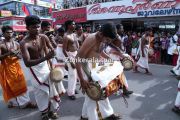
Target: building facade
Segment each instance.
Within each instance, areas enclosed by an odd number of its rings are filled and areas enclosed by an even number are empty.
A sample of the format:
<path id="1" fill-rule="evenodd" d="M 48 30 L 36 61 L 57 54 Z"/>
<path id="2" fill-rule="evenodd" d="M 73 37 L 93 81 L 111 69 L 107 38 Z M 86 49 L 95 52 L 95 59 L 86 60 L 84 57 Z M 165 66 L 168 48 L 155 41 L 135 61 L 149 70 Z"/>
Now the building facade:
<path id="1" fill-rule="evenodd" d="M 4 25 L 9 25 L 13 27 L 14 31 L 18 31 L 21 32 L 26 31 L 24 20 L 25 16 L 28 15 L 35 15 L 39 16 L 42 20 L 47 20 L 52 22 L 52 10 L 56 10 L 55 6 L 56 7 L 57 7 L 54 0 L 1 0 L 0 7 L 1 14 L 0 19 L 0 27 Z M 10 14 L 5 14 L 5 13 L 9 13 Z M 25 8 L 26 10 L 26 11 L 24 10 Z"/>
<path id="2" fill-rule="evenodd" d="M 176 25 L 180 25 L 180 2 L 177 0 L 120 0 L 122 1 L 118 1 L 103 3 L 88 5 L 86 10 L 87 14 L 87 20 L 89 21 L 93 21 L 94 26 L 97 24 L 101 24 L 108 21 L 112 21 L 116 23 L 117 24 L 122 23 L 124 26 L 125 30 L 139 31 L 143 31 L 145 28 L 150 27 L 155 29 L 156 30 L 174 30 Z"/>

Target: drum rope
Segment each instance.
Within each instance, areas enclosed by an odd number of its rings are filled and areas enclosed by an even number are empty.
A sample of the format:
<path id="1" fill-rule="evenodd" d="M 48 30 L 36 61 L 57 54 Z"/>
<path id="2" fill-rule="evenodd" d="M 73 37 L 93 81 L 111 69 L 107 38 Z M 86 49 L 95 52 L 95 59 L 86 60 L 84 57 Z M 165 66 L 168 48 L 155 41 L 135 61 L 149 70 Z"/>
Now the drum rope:
<path id="1" fill-rule="evenodd" d="M 128 107 L 128 103 L 124 95 L 123 94 L 122 92 L 122 97 L 126 106 L 127 109 Z"/>
<path id="2" fill-rule="evenodd" d="M 103 120 L 102 114 L 101 114 L 98 102 L 97 100 L 96 103 L 97 109 L 96 109 L 98 116 L 99 120 Z"/>

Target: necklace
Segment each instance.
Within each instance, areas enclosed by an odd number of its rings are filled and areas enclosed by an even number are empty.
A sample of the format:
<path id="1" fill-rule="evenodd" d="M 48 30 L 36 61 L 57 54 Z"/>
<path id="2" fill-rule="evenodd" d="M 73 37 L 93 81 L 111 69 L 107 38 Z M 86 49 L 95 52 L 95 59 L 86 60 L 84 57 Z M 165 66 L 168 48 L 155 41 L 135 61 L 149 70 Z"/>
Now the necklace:
<path id="1" fill-rule="evenodd" d="M 37 46 L 37 42 L 36 39 L 33 39 L 32 42 L 33 46 Z"/>

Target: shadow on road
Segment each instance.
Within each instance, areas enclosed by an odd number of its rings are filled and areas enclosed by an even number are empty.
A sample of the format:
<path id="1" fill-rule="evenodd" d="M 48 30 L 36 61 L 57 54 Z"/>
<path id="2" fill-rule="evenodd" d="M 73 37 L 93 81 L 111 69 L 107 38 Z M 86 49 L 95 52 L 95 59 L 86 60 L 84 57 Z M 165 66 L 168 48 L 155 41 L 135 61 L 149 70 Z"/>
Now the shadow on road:
<path id="1" fill-rule="evenodd" d="M 143 96 L 144 95 L 146 96 L 144 97 L 138 97 L 135 99 L 141 103 L 140 107 L 134 110 L 130 115 L 130 117 L 134 120 L 134 119 L 141 120 L 171 120 L 180 119 L 180 116 L 177 115 L 172 112 L 171 111 L 172 106 L 173 107 L 175 99 L 177 92 L 177 85 L 178 81 L 172 76 L 171 77 L 169 70 L 171 69 L 162 70 L 161 66 L 160 68 L 154 68 L 151 70 L 153 74 L 152 76 L 145 76 L 142 74 L 136 74 L 136 77 L 140 77 L 144 76 L 145 78 L 144 80 L 140 80 L 136 78 L 136 82 L 137 80 L 140 85 L 142 84 L 142 86 L 144 82 L 149 82 L 149 87 L 145 87 L 147 88 L 142 91 Z M 133 80 L 130 75 L 128 79 Z M 153 83 L 150 81 L 153 80 Z"/>

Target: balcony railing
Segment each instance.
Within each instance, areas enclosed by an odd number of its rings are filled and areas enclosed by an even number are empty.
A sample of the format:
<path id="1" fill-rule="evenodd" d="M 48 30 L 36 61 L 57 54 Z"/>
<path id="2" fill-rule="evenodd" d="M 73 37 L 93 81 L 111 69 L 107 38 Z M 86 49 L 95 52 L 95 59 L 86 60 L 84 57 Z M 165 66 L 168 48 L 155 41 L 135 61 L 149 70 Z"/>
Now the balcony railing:
<path id="1" fill-rule="evenodd" d="M 91 4 L 101 3 L 106 2 L 117 1 L 121 1 L 119 0 L 64 0 L 62 4 L 62 8 L 64 9 L 68 9 L 73 8 L 85 6 Z"/>

